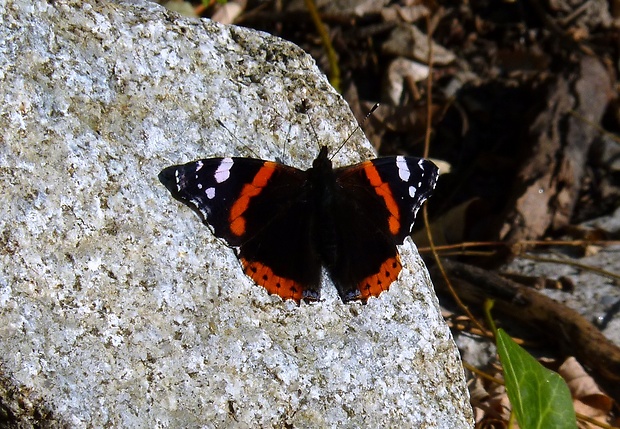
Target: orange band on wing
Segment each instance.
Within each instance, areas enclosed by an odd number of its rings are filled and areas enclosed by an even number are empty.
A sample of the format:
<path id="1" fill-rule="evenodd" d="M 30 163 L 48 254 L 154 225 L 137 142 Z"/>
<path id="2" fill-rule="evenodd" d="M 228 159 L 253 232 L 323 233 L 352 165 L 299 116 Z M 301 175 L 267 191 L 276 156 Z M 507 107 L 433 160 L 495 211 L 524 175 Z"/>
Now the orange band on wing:
<path id="1" fill-rule="evenodd" d="M 241 258 L 240 260 L 246 274 L 255 282 L 259 285 L 264 287 L 269 293 L 278 295 L 284 299 L 292 299 L 298 302 L 303 298 L 303 287 L 298 283 L 292 280 L 275 275 L 269 267 L 259 262 L 254 262 Z"/>
<path id="2" fill-rule="evenodd" d="M 376 297 L 384 291 L 388 290 L 392 282 L 396 280 L 402 268 L 398 254 L 396 256 L 385 261 L 381 266 L 378 272 L 366 278 L 357 285 L 360 292 L 360 299 L 364 301 L 371 297 Z"/>
<path id="3" fill-rule="evenodd" d="M 246 230 L 246 221 L 243 215 L 247 209 L 252 198 L 260 194 L 262 190 L 267 184 L 275 170 L 276 164 L 272 162 L 266 162 L 257 173 L 254 178 L 251 184 L 248 184 L 243 187 L 239 196 L 231 208 L 229 216 L 230 225 L 230 229 L 233 234 L 237 236 L 241 236 L 245 234 Z"/>
<path id="4" fill-rule="evenodd" d="M 388 184 L 382 180 L 375 166 L 370 162 L 366 162 L 364 165 L 365 174 L 378 195 L 383 198 L 385 204 L 390 214 L 388 222 L 390 231 L 393 235 L 397 235 L 400 230 L 400 216 L 399 209 Z"/>

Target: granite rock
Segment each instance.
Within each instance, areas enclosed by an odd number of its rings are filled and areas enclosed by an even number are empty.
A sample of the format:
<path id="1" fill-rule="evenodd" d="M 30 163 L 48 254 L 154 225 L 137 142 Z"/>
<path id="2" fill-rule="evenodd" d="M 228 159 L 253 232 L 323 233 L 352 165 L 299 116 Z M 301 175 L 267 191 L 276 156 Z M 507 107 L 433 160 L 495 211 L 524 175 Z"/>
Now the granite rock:
<path id="1" fill-rule="evenodd" d="M 285 302 L 252 283 L 242 272 L 233 251 L 217 240 L 192 211 L 171 198 L 156 176 L 166 166 L 208 156 L 231 155 L 277 159 L 307 169 L 322 143 L 335 148 L 356 126 L 344 100 L 334 92 L 309 56 L 292 44 L 256 31 L 181 17 L 154 4 L 139 2 L 9 0 L 0 2 L 0 288 L 0 415 L 17 425 L 57 427 L 469 427 L 472 423 L 468 395 L 456 347 L 441 317 L 427 272 L 410 240 L 401 249 L 404 270 L 392 289 L 366 304 L 342 304 L 328 279 L 323 286 L 323 301 L 311 304 Z M 369 145 L 358 130 L 333 162 L 342 165 L 373 156 Z"/>

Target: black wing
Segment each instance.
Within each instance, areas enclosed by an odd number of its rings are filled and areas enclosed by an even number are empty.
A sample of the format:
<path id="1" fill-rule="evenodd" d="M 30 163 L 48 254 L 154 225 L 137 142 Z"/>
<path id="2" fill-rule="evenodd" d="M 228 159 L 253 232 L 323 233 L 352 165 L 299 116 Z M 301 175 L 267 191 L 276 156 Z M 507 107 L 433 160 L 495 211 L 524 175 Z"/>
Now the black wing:
<path id="1" fill-rule="evenodd" d="M 432 162 L 425 159 L 409 157 L 384 157 L 336 170 L 338 190 L 334 211 L 338 240 L 337 246 L 337 260 L 328 268 L 343 300 L 360 299 L 365 300 L 372 296 L 377 296 L 383 291 L 388 289 L 390 285 L 398 276 L 402 268 L 396 246 L 403 243 L 405 237 L 410 234 L 418 209 L 431 194 L 436 184 L 438 169 Z"/>
<path id="2" fill-rule="evenodd" d="M 312 240 L 313 223 L 312 204 L 308 199 L 307 172 L 277 163 L 247 158 L 212 158 L 166 168 L 159 174 L 159 178 L 175 198 L 192 208 L 200 215 L 204 222 L 212 227 L 215 235 L 223 239 L 230 245 L 239 248 L 238 256 L 247 275 L 270 292 L 298 301 L 303 298 L 318 299 L 319 295 L 321 263 Z"/>

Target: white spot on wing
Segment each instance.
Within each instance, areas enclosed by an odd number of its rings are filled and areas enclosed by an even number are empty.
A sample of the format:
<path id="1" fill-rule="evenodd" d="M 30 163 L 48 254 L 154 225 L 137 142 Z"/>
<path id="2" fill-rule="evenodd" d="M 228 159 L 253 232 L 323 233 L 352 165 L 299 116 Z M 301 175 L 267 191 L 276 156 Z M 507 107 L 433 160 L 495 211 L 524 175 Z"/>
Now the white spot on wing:
<path id="1" fill-rule="evenodd" d="M 400 179 L 406 183 L 409 179 L 410 175 L 410 171 L 405 158 L 402 156 L 397 156 L 396 159 L 396 165 L 398 169 Z"/>
<path id="2" fill-rule="evenodd" d="M 411 198 L 415 198 L 416 192 L 417 192 L 417 188 L 413 186 L 409 186 L 408 191 L 409 191 L 409 195 Z"/>
<path id="3" fill-rule="evenodd" d="M 230 170 L 235 162 L 230 158 L 224 158 L 219 165 L 215 172 L 214 177 L 217 183 L 221 183 L 227 181 L 230 176 Z"/>
<path id="4" fill-rule="evenodd" d="M 175 171 L 175 178 L 177 186 L 177 192 L 180 192 L 181 190 L 180 179 L 179 175 L 179 171 L 177 168 Z"/>
<path id="5" fill-rule="evenodd" d="M 188 201 L 193 204 L 201 213 L 204 217 L 206 219 L 209 215 L 209 211 L 207 207 L 198 199 L 192 199 Z"/>
<path id="6" fill-rule="evenodd" d="M 213 199 L 215 196 L 215 189 L 214 187 L 210 187 L 206 189 L 205 193 L 208 199 Z"/>

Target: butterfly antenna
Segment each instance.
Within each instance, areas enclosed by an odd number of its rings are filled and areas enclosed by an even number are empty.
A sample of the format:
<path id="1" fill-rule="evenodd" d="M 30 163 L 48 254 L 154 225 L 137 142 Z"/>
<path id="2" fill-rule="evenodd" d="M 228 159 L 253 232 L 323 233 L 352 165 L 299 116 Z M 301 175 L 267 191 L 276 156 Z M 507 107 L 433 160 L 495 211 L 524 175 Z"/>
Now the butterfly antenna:
<path id="1" fill-rule="evenodd" d="M 254 157 L 258 158 L 257 154 L 252 148 L 248 146 L 244 143 L 233 133 L 231 131 L 220 119 L 216 119 L 216 122 L 226 130 L 241 146 L 242 147 L 246 148 L 249 152 L 251 152 Z"/>
<path id="2" fill-rule="evenodd" d="M 284 141 L 284 145 L 282 149 L 280 159 L 276 158 L 276 161 L 283 163 L 285 157 L 287 153 L 287 148 L 290 136 L 290 135 L 293 125 L 289 123 L 289 125 L 286 137 Z"/>
<path id="3" fill-rule="evenodd" d="M 347 137 L 338 148 L 334 151 L 330 157 L 330 159 L 333 159 L 336 155 L 347 143 L 351 138 L 355 132 L 362 128 L 361 127 L 367 120 L 375 111 L 379 106 L 379 103 L 375 103 L 374 105 L 359 124 L 353 129 Z"/>
<path id="4" fill-rule="evenodd" d="M 317 133 L 312 121 L 312 119 L 310 116 L 310 111 L 307 100 L 305 98 L 302 102 L 302 106 L 298 108 L 298 112 L 306 114 L 309 118 L 309 122 L 308 122 L 313 134 L 314 134 L 315 140 L 319 146 L 320 148 L 320 141 Z"/>

